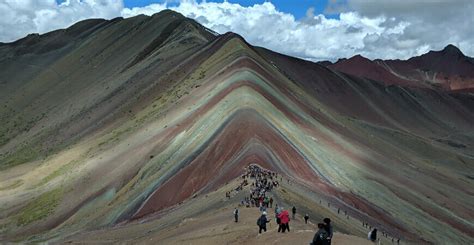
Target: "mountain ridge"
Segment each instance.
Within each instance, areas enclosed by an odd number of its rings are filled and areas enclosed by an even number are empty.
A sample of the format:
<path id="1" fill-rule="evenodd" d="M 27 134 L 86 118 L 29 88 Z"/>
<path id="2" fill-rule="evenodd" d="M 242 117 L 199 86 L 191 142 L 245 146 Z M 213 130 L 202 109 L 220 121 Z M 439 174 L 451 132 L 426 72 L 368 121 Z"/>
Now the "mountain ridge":
<path id="1" fill-rule="evenodd" d="M 466 56 L 455 46 L 450 44 L 441 50 L 437 51 L 429 51 L 428 53 L 413 57 L 406 60 L 386 60 L 378 59 L 370 60 L 360 55 L 356 55 L 348 59 L 339 59 L 336 63 L 322 62 L 318 63 L 324 65 L 338 71 L 357 76 L 372 79 L 381 82 L 386 85 L 395 85 L 436 89 L 441 89 L 453 92 L 471 92 L 474 87 L 474 58 Z"/>

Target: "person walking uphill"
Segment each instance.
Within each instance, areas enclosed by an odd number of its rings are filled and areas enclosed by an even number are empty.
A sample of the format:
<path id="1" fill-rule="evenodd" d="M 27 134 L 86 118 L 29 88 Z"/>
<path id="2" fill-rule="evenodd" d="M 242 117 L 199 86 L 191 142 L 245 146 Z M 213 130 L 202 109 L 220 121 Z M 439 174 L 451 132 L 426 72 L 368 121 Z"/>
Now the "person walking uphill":
<path id="1" fill-rule="evenodd" d="M 376 242 L 377 238 L 377 230 L 378 229 L 374 228 L 368 233 L 368 239 L 373 242 Z"/>
<path id="2" fill-rule="evenodd" d="M 290 219 L 289 214 L 287 210 L 283 210 L 279 213 L 278 217 L 280 220 L 280 225 L 278 231 L 279 232 L 285 233 L 286 230 L 290 231 L 289 224 Z"/>
<path id="3" fill-rule="evenodd" d="M 267 231 L 266 226 L 266 224 L 270 222 L 267 218 L 266 215 L 268 214 L 265 212 L 264 211 L 257 221 L 257 225 L 259 226 L 259 234 L 261 234 L 262 230 L 265 232 Z"/>
<path id="4" fill-rule="evenodd" d="M 329 245 L 328 234 L 326 230 L 325 224 L 321 223 L 319 223 L 318 226 L 318 230 L 314 236 L 312 242 L 309 244 L 314 245 Z"/>
<path id="5" fill-rule="evenodd" d="M 234 210 L 234 214 L 235 222 L 238 222 L 239 211 L 236 207 Z"/>
<path id="6" fill-rule="evenodd" d="M 326 244 L 330 245 L 331 243 L 331 242 L 333 235 L 333 228 L 331 224 L 331 220 L 328 218 L 324 218 L 323 220 L 324 224 L 324 227 L 328 235 L 327 237 L 328 243 Z"/>
<path id="7" fill-rule="evenodd" d="M 295 219 L 296 212 L 296 208 L 297 207 L 293 206 L 292 211 L 292 219 Z"/>

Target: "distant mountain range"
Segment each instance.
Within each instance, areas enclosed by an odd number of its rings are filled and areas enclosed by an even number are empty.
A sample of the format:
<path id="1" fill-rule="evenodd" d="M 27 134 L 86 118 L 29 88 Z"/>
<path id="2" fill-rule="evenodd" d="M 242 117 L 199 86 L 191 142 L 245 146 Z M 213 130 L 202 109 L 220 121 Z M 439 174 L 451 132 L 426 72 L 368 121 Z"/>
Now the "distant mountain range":
<path id="1" fill-rule="evenodd" d="M 404 61 L 396 60 L 371 60 L 358 56 L 332 63 L 314 63 L 251 45 L 236 33 L 218 34 L 176 12 L 167 10 L 153 15 L 108 20 L 94 19 L 79 22 L 67 28 L 40 35 L 33 34 L 14 42 L 0 44 L 0 243 L 95 243 L 190 244 L 198 241 L 211 244 L 235 243 L 262 244 L 282 243 L 273 225 L 265 235 L 257 236 L 254 214 L 259 214 L 257 208 L 240 208 L 244 223 L 234 224 L 232 212 L 250 194 L 252 180 L 238 192 L 244 170 L 250 163 L 278 173 L 279 186 L 270 192 L 279 207 L 298 207 L 290 235 L 309 242 L 313 238 L 315 226 L 301 222 L 301 214 L 308 213 L 312 224 L 330 216 L 336 231 L 365 239 L 369 228 L 362 223 L 378 228 L 384 245 L 400 238 L 403 244 L 472 244 L 474 235 L 474 95 L 472 91 L 472 61 L 453 46 Z"/>
<path id="2" fill-rule="evenodd" d="M 328 67 L 331 69 L 352 75 L 366 78 L 382 82 L 386 85 L 397 85 L 414 87 L 437 88 L 452 92 L 461 91 L 474 91 L 474 58 L 465 56 L 458 48 L 453 45 L 449 45 L 440 51 L 431 51 L 425 54 L 405 60 L 384 60 L 378 59 L 374 60 L 370 60 L 362 56 L 358 55 L 348 59 L 341 59 L 334 63 L 327 61 L 319 62 L 320 64 Z"/>

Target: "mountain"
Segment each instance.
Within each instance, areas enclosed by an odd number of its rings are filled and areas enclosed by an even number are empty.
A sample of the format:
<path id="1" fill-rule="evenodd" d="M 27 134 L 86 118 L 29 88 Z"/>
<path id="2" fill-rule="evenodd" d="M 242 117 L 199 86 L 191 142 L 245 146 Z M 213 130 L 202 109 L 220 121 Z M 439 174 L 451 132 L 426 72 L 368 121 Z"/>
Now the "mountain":
<path id="1" fill-rule="evenodd" d="M 320 62 L 320 64 L 340 72 L 381 82 L 386 85 L 397 85 L 413 87 L 441 89 L 446 91 L 455 92 L 463 91 L 472 92 L 474 88 L 474 58 L 465 56 L 458 48 L 450 44 L 440 51 L 431 51 L 423 55 L 411 58 L 407 60 L 383 60 L 377 59 L 372 61 L 359 55 L 357 55 L 349 59 L 341 59 L 334 63 L 329 62 Z"/>
<path id="2" fill-rule="evenodd" d="M 375 79 L 367 79 L 339 72 L 334 68 L 280 54 L 264 48 L 252 46 L 234 32 L 219 35 L 178 13 L 168 10 L 149 16 L 140 16 L 124 19 L 82 21 L 66 29 L 39 35 L 33 35 L 0 46 L 0 182 L 0 242 L 154 243 L 157 239 L 171 243 L 191 243 L 195 241 L 218 244 L 223 242 L 274 243 L 281 239 L 272 226 L 267 234 L 260 236 L 248 232 L 255 230 L 256 208 L 240 207 L 243 223 L 233 224 L 232 210 L 248 195 L 251 185 L 237 191 L 243 172 L 251 163 L 279 174 L 279 186 L 269 193 L 282 208 L 297 206 L 297 218 L 291 221 L 298 232 L 290 232 L 290 238 L 299 233 L 311 239 L 313 232 L 306 232 L 300 214 L 309 213 L 313 225 L 324 217 L 332 218 L 337 239 L 349 239 L 348 243 L 360 242 L 369 230 L 361 223 L 368 223 L 387 234 L 381 241 L 389 243 L 392 237 L 406 243 L 472 243 L 473 237 L 474 129 L 474 94 L 460 90 L 453 91 L 431 86 L 413 86 L 417 81 L 389 86 Z M 387 71 L 378 67 L 376 62 L 356 56 L 351 62 L 363 68 L 378 68 L 373 74 L 384 77 Z M 447 74 L 457 74 L 465 68 L 445 67 Z M 413 64 L 437 67 L 422 59 L 414 59 Z"/>

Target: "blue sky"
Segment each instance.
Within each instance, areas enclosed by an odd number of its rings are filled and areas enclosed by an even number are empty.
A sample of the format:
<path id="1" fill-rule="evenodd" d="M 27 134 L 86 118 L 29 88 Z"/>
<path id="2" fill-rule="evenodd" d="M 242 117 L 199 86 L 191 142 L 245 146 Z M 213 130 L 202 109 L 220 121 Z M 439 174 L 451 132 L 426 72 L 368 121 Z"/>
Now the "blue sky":
<path id="1" fill-rule="evenodd" d="M 306 11 L 310 8 L 314 8 L 314 14 L 324 14 L 324 9 L 327 5 L 329 0 L 273 0 L 269 2 L 271 2 L 276 6 L 278 10 L 283 12 L 290 13 L 294 15 L 296 19 L 302 18 L 306 15 Z M 165 1 L 155 0 L 124 0 L 125 7 L 131 8 L 134 7 L 141 7 L 146 6 L 153 3 L 162 3 Z M 233 3 L 237 3 L 245 7 L 254 5 L 255 4 L 260 4 L 267 1 L 261 0 L 228 0 L 228 2 Z M 329 18 L 338 18 L 338 15 L 325 15 Z M 223 2 L 223 0 L 207 0 L 207 2 Z M 171 2 L 170 5 L 174 5 Z M 197 2 L 202 2 L 201 0 Z"/>

